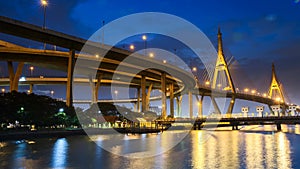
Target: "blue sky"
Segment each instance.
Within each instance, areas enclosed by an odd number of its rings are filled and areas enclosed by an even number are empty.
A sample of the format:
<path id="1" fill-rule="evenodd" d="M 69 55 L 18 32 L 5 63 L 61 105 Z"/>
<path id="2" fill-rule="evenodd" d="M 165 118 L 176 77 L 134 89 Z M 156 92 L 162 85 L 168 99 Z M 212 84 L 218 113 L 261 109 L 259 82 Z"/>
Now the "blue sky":
<path id="1" fill-rule="evenodd" d="M 300 91 L 298 85 L 300 82 L 300 70 L 299 66 L 300 60 L 300 53 L 298 52 L 300 45 L 300 2 L 297 0 L 231 0 L 224 1 L 218 0 L 188 0 L 184 1 L 170 0 L 134 0 L 128 1 L 106 0 L 49 0 L 49 6 L 47 7 L 46 24 L 47 28 L 84 38 L 88 38 L 96 31 L 100 28 L 103 20 L 107 23 L 126 15 L 141 12 L 160 12 L 172 14 L 184 18 L 195 25 L 206 34 L 211 41 L 215 44 L 218 25 L 221 27 L 223 34 L 223 41 L 226 55 L 233 55 L 235 59 L 231 66 L 233 76 L 236 86 L 247 87 L 251 86 L 258 89 L 267 90 L 271 76 L 271 65 L 273 61 L 276 66 L 279 78 L 283 84 L 291 100 L 300 105 Z M 43 9 L 38 0 L 12 0 L 10 1 L 0 1 L 0 15 L 8 17 L 37 25 L 42 25 L 43 21 Z M 8 40 L 13 38 L 0 35 Z"/>

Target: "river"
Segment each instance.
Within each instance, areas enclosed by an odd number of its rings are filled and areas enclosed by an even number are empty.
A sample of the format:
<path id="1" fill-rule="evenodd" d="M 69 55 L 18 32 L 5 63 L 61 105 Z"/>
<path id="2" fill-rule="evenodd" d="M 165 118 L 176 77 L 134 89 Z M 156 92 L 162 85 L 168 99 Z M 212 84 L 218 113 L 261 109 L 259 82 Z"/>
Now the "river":
<path id="1" fill-rule="evenodd" d="M 36 169 L 48 168 L 67 169 L 77 169 L 99 168 L 108 169 L 131 168 L 168 168 L 172 169 L 191 168 L 206 168 L 211 169 L 216 168 L 225 169 L 229 168 L 234 169 L 240 168 L 259 169 L 263 168 L 274 169 L 300 168 L 300 125 L 296 126 L 283 126 L 283 132 L 276 132 L 276 128 L 272 126 L 249 126 L 237 131 L 226 130 L 210 131 L 192 131 L 174 145 L 164 149 L 157 147 L 153 147 L 153 144 L 145 140 L 150 138 L 153 142 L 169 145 L 169 141 L 170 133 L 174 133 L 174 131 L 167 131 L 160 134 L 122 135 L 123 139 L 123 155 L 117 154 L 118 147 L 114 145 L 111 149 L 99 146 L 99 138 L 103 138 L 108 137 L 105 135 L 95 136 L 91 137 L 85 136 L 72 136 L 64 138 L 45 138 L 26 140 L 9 141 L 0 143 L 0 169 L 17 169 L 21 168 Z M 146 147 L 144 150 L 146 152 L 150 149 L 158 150 L 163 150 L 163 153 L 153 154 L 143 154 L 143 149 L 131 149 L 130 143 L 135 140 L 134 144 L 139 147 Z M 135 156 L 127 156 L 126 153 L 135 154 Z M 205 135 L 210 137 L 202 137 Z M 94 138 L 98 138 L 95 142 Z"/>

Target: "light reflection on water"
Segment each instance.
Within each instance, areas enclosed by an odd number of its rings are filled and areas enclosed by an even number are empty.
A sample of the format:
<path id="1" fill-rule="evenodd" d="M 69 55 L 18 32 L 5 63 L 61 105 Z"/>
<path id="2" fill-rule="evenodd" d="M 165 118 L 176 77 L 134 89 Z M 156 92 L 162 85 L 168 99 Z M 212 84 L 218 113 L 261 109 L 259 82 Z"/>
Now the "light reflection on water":
<path id="1" fill-rule="evenodd" d="M 68 143 L 66 139 L 67 138 L 61 138 L 57 140 L 56 141 L 54 144 L 52 158 L 52 163 L 51 167 L 57 169 L 64 168 L 67 163 L 66 162 L 67 157 L 68 153 L 67 151 L 68 149 Z"/>
<path id="2" fill-rule="evenodd" d="M 120 168 L 170 168 L 174 169 L 181 168 L 223 168 L 230 168 L 234 169 L 243 168 L 255 169 L 260 168 L 281 169 L 296 168 L 300 168 L 300 164 L 296 161 L 300 155 L 300 137 L 299 126 L 294 127 L 282 125 L 283 132 L 273 132 L 274 127 L 270 126 L 253 126 L 245 127 L 238 131 L 225 130 L 223 131 L 192 131 L 185 139 L 172 149 L 162 154 L 152 157 L 137 159 L 127 158 L 110 153 L 98 146 L 107 141 L 108 136 L 104 135 L 95 136 L 94 141 L 85 136 L 75 136 L 66 138 L 50 139 L 40 139 L 34 140 L 36 144 L 30 144 L 26 142 L 18 144 L 14 142 L 2 142 L 0 149 L 0 168 L 31 168 L 35 169 L 46 168 L 103 168 L 107 169 Z M 130 154 L 142 154 L 145 152 L 136 152 L 130 148 L 132 141 L 139 146 L 143 146 L 145 150 L 152 149 L 163 149 L 154 146 L 157 145 L 163 145 L 167 147 L 170 140 L 176 139 L 176 135 L 171 136 L 168 132 L 157 135 L 136 135 L 128 136 L 124 135 L 125 146 L 121 147 L 115 147 L 116 151 L 128 152 Z M 145 139 L 149 137 L 154 140 L 150 144 L 146 144 Z M 207 135 L 211 136 L 206 141 Z"/>

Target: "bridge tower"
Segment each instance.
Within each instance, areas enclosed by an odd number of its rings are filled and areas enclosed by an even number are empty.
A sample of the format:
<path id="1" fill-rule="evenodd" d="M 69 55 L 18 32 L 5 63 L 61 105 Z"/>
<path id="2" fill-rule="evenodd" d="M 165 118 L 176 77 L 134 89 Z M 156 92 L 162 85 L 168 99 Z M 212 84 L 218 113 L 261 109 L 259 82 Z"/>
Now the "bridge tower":
<path id="1" fill-rule="evenodd" d="M 229 86 L 227 86 L 222 90 L 231 91 L 232 93 L 236 93 L 232 78 L 230 73 L 228 67 L 224 54 L 223 49 L 222 38 L 222 34 L 220 28 L 219 26 L 218 31 L 218 54 L 215 66 L 212 83 L 211 89 L 216 89 L 216 86 L 220 87 L 218 83 L 217 85 L 218 79 L 219 76 L 224 75 L 220 73 L 225 73 L 226 79 Z M 234 105 L 235 101 L 235 97 L 233 96 L 231 99 L 230 104 L 227 111 L 227 114 L 231 115 Z M 217 109 L 217 111 L 221 111 L 217 108 L 217 105 L 214 98 L 212 96 L 212 101 L 215 106 L 215 109 Z"/>
<path id="2" fill-rule="evenodd" d="M 272 63 L 272 76 L 271 83 L 270 85 L 268 94 L 269 98 L 274 99 L 279 102 L 284 103 L 285 103 L 285 101 L 282 89 L 276 74 L 275 67 L 274 63 Z"/>

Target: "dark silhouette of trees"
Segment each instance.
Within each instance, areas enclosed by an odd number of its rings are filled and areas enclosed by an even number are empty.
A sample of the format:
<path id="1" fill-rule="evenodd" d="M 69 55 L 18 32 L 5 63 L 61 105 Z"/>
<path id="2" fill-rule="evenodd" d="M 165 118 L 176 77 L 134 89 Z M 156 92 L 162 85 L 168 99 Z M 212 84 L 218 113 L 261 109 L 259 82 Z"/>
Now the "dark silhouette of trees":
<path id="1" fill-rule="evenodd" d="M 45 126 L 63 125 L 67 126 L 74 125 L 79 125 L 76 115 L 75 111 L 73 107 L 67 107 L 65 103 L 52 98 L 47 96 L 43 96 L 34 94 L 29 94 L 23 93 L 13 92 L 11 93 L 3 93 L 0 97 L 0 123 L 10 124 L 8 123 L 14 124 L 17 120 L 20 124 L 27 125 L 34 125 L 42 127 Z"/>

